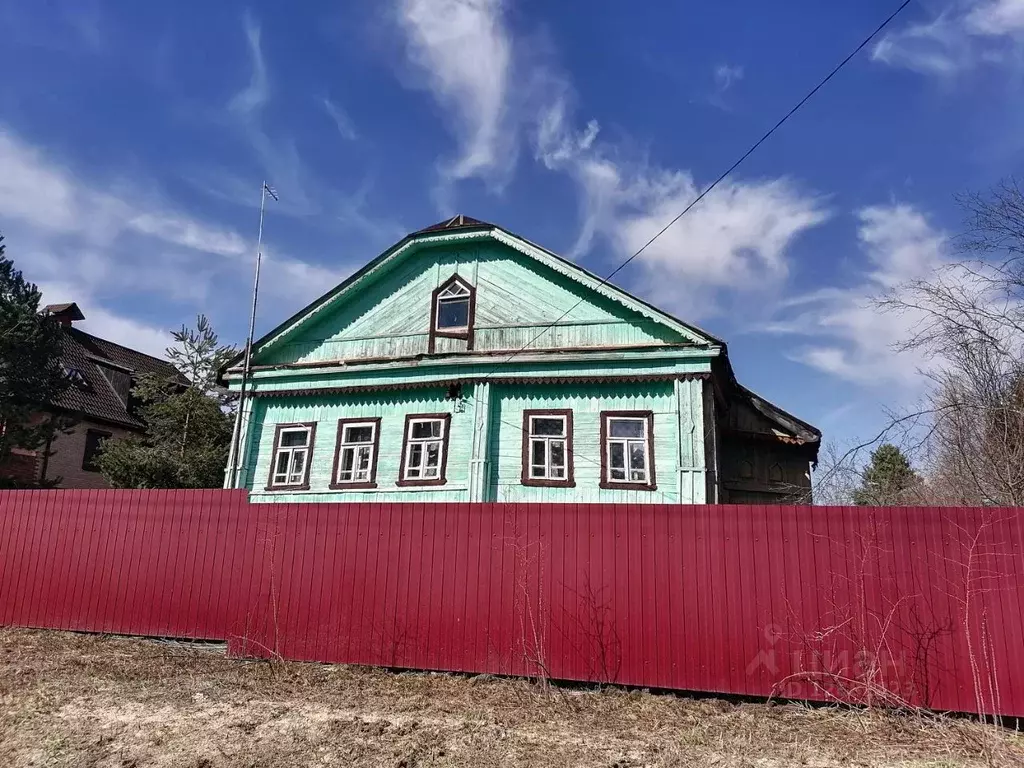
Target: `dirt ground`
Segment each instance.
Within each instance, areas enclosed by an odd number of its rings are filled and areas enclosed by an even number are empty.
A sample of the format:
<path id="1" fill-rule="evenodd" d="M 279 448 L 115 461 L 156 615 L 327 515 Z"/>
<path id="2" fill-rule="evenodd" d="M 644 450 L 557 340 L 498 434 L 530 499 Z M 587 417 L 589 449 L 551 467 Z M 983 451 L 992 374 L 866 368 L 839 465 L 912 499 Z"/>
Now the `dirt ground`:
<path id="1" fill-rule="evenodd" d="M 189 768 L 291 766 L 683 766 L 995 766 L 1024 764 L 1024 737 L 1010 731 L 967 721 L 788 705 L 746 704 L 617 690 L 596 691 L 545 687 L 526 681 L 420 673 L 398 673 L 355 667 L 229 660 L 221 650 L 155 641 L 24 630 L 0 630 L 0 765 L 109 767 L 180 766 Z"/>

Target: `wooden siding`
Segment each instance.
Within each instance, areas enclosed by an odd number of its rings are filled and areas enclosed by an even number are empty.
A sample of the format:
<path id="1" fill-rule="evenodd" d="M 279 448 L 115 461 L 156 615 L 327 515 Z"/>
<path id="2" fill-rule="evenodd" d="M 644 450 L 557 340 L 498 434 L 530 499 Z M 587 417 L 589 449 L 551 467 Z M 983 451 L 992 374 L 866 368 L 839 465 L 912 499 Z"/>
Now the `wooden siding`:
<path id="1" fill-rule="evenodd" d="M 679 498 L 675 475 L 677 446 L 679 437 L 677 408 L 671 381 L 627 386 L 588 386 L 571 389 L 543 386 L 516 388 L 496 387 L 492 405 L 491 432 L 498 439 L 492 439 L 490 458 L 491 473 L 489 501 L 510 502 L 677 503 Z M 654 447 L 656 491 L 647 491 L 601 489 L 600 412 L 608 410 L 654 411 Z M 522 454 L 522 414 L 524 410 L 573 409 L 575 478 L 575 488 L 523 486 L 521 482 Z"/>
<path id="2" fill-rule="evenodd" d="M 702 424 L 702 380 L 688 382 L 644 382 L 632 384 L 580 385 L 571 389 L 552 385 L 495 386 L 485 383 L 463 389 L 461 400 L 450 400 L 444 387 L 392 392 L 314 397 L 260 398 L 255 401 L 252 433 L 260 448 L 248 448 L 243 482 L 252 492 L 254 501 L 336 501 L 340 499 L 386 501 L 418 499 L 437 501 L 626 502 L 639 503 L 704 503 L 702 431 L 692 426 Z M 600 489 L 600 412 L 609 410 L 653 411 L 654 417 L 654 469 L 657 489 L 653 491 Z M 522 414 L 524 410 L 571 408 L 574 413 L 575 488 L 524 487 L 521 482 L 522 454 Z M 452 413 L 446 486 L 424 488 L 397 488 L 405 415 L 430 412 Z M 377 489 L 330 490 L 338 418 L 381 417 Z M 317 422 L 308 491 L 265 491 L 277 423 Z"/>
<path id="3" fill-rule="evenodd" d="M 326 398 L 304 397 L 256 400 L 254 432 L 258 440 L 259 450 L 249 450 L 245 464 L 244 483 L 252 492 L 252 501 L 301 502 L 314 501 L 389 501 L 419 499 L 426 501 L 468 501 L 468 484 L 474 419 L 472 399 L 460 403 L 446 399 L 444 388 Z M 414 413 L 451 413 L 449 451 L 445 486 L 398 487 L 405 416 Z M 330 490 L 336 442 L 338 418 L 381 417 L 376 489 Z M 308 491 L 264 491 L 269 472 L 276 424 L 317 421 Z"/>
<path id="4" fill-rule="evenodd" d="M 256 363 L 270 364 L 410 356 L 427 353 L 431 292 L 455 273 L 477 287 L 475 351 L 514 349 L 530 344 L 535 347 L 597 347 L 686 341 L 680 334 L 592 291 L 528 257 L 498 243 L 479 243 L 464 247 L 440 246 L 425 248 L 380 277 L 372 289 L 364 291 L 298 331 L 295 336 L 256 356 Z M 465 344 L 444 342 L 436 351 L 464 351 Z M 547 331 L 544 327 L 556 321 L 571 306 L 572 312 Z"/>

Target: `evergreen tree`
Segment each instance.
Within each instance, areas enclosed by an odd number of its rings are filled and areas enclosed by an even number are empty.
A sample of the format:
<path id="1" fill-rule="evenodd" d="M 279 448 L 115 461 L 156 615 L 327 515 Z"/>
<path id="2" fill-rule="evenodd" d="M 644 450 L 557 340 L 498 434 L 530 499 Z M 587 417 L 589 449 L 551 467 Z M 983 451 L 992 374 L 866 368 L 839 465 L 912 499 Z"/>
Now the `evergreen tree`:
<path id="1" fill-rule="evenodd" d="M 133 395 L 141 404 L 137 412 L 146 425 L 145 436 L 107 442 L 98 459 L 98 466 L 111 486 L 123 488 L 214 488 L 222 486 L 233 424 L 226 406 L 226 397 L 216 388 L 216 373 L 221 364 L 235 354 L 234 348 L 220 345 L 217 336 L 205 316 L 198 316 L 195 330 L 184 328 L 173 334 L 175 345 L 167 349 L 167 355 L 188 381 L 170 381 L 151 374 L 140 377 L 133 390 Z"/>
<path id="2" fill-rule="evenodd" d="M 41 294 L 35 285 L 26 281 L 5 253 L 5 248 L 0 235 L 0 463 L 5 461 L 14 447 L 30 450 L 44 449 L 51 437 L 66 425 L 63 419 L 47 410 L 49 406 L 57 401 L 70 384 L 61 364 L 61 328 L 54 319 L 40 315 L 39 308 Z"/>
<path id="3" fill-rule="evenodd" d="M 909 502 L 910 493 L 919 486 L 921 481 L 905 455 L 896 445 L 884 444 L 871 453 L 870 462 L 863 472 L 860 487 L 855 489 L 852 494 L 854 503 L 860 506 L 880 506 L 905 504 Z"/>

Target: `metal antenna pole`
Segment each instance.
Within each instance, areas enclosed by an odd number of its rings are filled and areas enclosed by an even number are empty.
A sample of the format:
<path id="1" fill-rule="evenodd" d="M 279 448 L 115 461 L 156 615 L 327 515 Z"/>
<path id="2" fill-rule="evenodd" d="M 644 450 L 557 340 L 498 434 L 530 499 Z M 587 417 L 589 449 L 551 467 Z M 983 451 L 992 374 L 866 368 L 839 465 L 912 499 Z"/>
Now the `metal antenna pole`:
<path id="1" fill-rule="evenodd" d="M 240 467 L 239 455 L 240 449 L 241 425 L 246 399 L 246 388 L 251 369 L 251 358 L 255 327 L 262 252 L 262 237 L 266 197 L 268 193 L 277 201 L 278 197 L 264 180 L 261 190 L 261 200 L 254 281 L 250 321 L 246 345 L 240 392 L 232 439 L 230 469 L 230 488 L 238 488 Z"/>

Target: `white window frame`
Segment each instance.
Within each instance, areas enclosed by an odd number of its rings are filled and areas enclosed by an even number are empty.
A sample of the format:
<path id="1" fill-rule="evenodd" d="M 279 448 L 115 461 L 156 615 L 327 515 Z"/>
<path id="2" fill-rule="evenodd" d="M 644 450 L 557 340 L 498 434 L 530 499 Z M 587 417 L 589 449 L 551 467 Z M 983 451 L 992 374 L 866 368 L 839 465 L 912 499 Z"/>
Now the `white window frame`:
<path id="1" fill-rule="evenodd" d="M 456 280 L 437 295 L 434 319 L 434 331 L 444 333 L 465 333 L 469 330 L 472 296 L 472 292 L 468 286 L 460 280 Z M 466 324 L 459 326 L 440 326 L 442 303 L 450 303 L 456 301 L 466 301 Z"/>
<path id="2" fill-rule="evenodd" d="M 654 489 L 654 460 L 652 447 L 653 441 L 653 419 L 650 414 L 642 412 L 608 412 L 602 413 L 603 427 L 602 431 L 604 440 L 605 474 L 604 481 L 607 485 L 650 489 Z M 642 437 L 618 437 L 612 435 L 612 422 L 627 421 L 642 423 Z M 643 479 L 632 478 L 632 473 L 636 470 L 631 466 L 632 444 L 642 445 L 644 460 Z M 622 468 L 624 472 L 624 478 L 613 477 L 612 452 L 613 445 L 622 445 L 624 464 Z"/>
<path id="3" fill-rule="evenodd" d="M 380 419 L 375 417 L 368 419 L 345 419 L 339 420 L 337 439 L 335 473 L 332 482 L 334 486 L 364 486 L 376 485 L 375 481 L 378 455 Z M 346 441 L 346 434 L 349 429 L 371 428 L 371 436 L 369 441 Z M 357 460 L 361 449 L 367 449 L 369 453 L 369 461 L 366 470 L 366 477 L 362 478 L 357 477 L 358 470 Z M 342 479 L 346 451 L 353 453 L 352 477 L 348 479 Z"/>
<path id="4" fill-rule="evenodd" d="M 450 424 L 450 417 L 445 414 L 414 414 L 407 417 L 403 439 L 403 453 L 400 483 L 404 485 L 423 485 L 444 484 L 446 480 L 446 466 Z M 427 438 L 413 438 L 413 431 L 415 424 L 440 422 L 440 435 Z M 430 444 L 438 444 L 437 474 L 426 477 L 422 472 L 429 467 L 427 462 Z M 420 461 L 415 467 L 412 463 L 413 448 L 417 445 L 421 446 Z M 409 474 L 414 469 L 420 472 L 416 475 Z"/>
<path id="5" fill-rule="evenodd" d="M 310 471 L 310 464 L 315 434 L 315 424 L 309 423 L 277 425 L 275 431 L 274 451 L 271 460 L 270 473 L 268 485 L 268 489 L 284 489 L 301 487 L 307 484 Z M 297 479 L 293 480 L 296 474 L 288 469 L 284 474 L 278 471 L 281 455 L 288 455 L 286 467 L 291 467 L 296 454 L 303 454 L 303 462 Z M 305 432 L 306 435 L 304 445 L 286 446 L 282 445 L 286 433 Z"/>
<path id="6" fill-rule="evenodd" d="M 572 454 L 572 413 L 570 409 L 524 411 L 524 438 L 523 475 L 522 480 L 524 484 L 551 485 L 573 485 Z M 534 430 L 534 422 L 542 419 L 560 421 L 562 425 L 561 435 L 537 435 Z M 552 444 L 561 443 L 563 454 L 562 474 L 557 476 L 552 473 Z M 544 464 L 540 474 L 536 471 L 538 467 L 534 462 L 534 448 L 536 444 L 544 444 Z"/>

